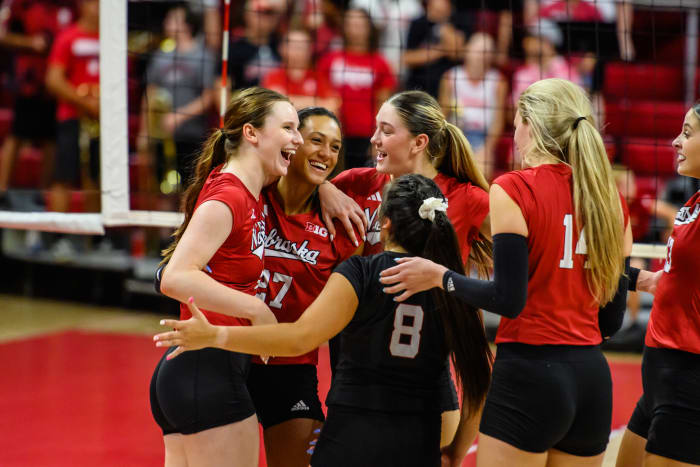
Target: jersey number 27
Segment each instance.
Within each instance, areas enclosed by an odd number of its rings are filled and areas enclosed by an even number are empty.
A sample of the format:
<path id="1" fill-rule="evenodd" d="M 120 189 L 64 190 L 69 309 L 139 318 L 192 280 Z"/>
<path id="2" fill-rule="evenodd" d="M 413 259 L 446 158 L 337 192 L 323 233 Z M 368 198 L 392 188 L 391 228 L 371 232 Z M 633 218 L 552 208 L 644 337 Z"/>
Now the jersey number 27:
<path id="1" fill-rule="evenodd" d="M 271 279 L 273 283 L 277 283 L 281 282 L 282 286 L 278 292 L 274 297 L 270 297 L 269 306 L 278 309 L 282 307 L 282 301 L 292 285 L 293 277 L 276 272 L 272 272 L 268 269 L 264 269 L 256 287 L 259 291 L 256 295 L 257 298 L 267 302 L 267 292 L 262 290 L 268 289 Z"/>

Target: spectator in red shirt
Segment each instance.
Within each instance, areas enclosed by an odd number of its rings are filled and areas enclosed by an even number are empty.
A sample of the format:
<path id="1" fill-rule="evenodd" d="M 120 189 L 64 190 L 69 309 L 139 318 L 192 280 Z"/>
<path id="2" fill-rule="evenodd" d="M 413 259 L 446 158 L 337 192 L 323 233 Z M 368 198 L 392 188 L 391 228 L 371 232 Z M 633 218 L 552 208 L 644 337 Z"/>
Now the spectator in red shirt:
<path id="1" fill-rule="evenodd" d="M 263 79 L 262 86 L 276 91 L 288 96 L 297 109 L 313 106 L 324 107 L 336 113 L 340 104 L 339 97 L 323 74 L 312 68 L 313 51 L 311 38 L 308 32 L 300 29 L 292 29 L 285 35 L 280 46 L 280 54 L 283 60 L 283 66 L 273 70 Z"/>
<path id="2" fill-rule="evenodd" d="M 7 208 L 9 204 L 6 193 L 20 147 L 28 142 L 40 145 L 43 154 L 42 173 L 40 187 L 45 188 L 49 182 L 53 166 L 54 145 L 56 124 L 55 117 L 55 100 L 47 94 L 44 84 L 47 62 L 47 56 L 55 36 L 71 22 L 73 14 L 69 4 L 61 1 L 51 2 L 35 0 L 5 0 L 0 9 L 0 16 L 7 19 L 0 26 L 0 47 L 14 53 L 14 71 L 16 82 L 16 96 L 14 101 L 12 129 L 3 142 L 0 152 L 0 202 Z"/>
<path id="3" fill-rule="evenodd" d="M 99 0 L 82 0 L 79 5 L 80 14 L 76 23 L 62 32 L 57 38 L 51 50 L 46 78 L 47 89 L 57 98 L 57 134 L 56 167 L 51 192 L 52 209 L 61 212 L 69 211 L 69 189 L 81 185 L 89 190 L 86 193 L 86 210 L 99 212 L 99 192 L 96 188 L 98 180 L 99 146 L 98 142 L 99 94 Z M 89 158 L 89 167 L 85 167 L 81 161 L 83 154 Z M 81 177 L 81 172 L 86 172 L 86 177 Z"/>
<path id="4" fill-rule="evenodd" d="M 371 162 L 368 156 L 369 140 L 374 130 L 373 118 L 382 102 L 388 99 L 396 86 L 396 78 L 388 62 L 377 50 L 378 43 L 377 32 L 367 11 L 362 9 L 351 9 L 346 12 L 344 23 L 344 49 L 326 54 L 320 61 L 319 69 L 329 80 L 342 99 L 340 110 L 341 121 L 346 133 L 345 143 L 346 153 L 346 168 L 365 166 Z"/>

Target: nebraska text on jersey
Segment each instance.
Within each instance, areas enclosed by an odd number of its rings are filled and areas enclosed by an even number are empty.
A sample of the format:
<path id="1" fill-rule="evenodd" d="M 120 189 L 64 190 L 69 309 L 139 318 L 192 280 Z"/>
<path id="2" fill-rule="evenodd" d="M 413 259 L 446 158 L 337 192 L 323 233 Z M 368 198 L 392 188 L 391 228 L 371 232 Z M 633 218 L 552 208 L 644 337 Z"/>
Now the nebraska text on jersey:
<path id="1" fill-rule="evenodd" d="M 700 204 L 696 204 L 691 215 L 691 207 L 687 206 L 682 207 L 677 214 L 673 225 L 682 225 L 689 224 L 693 222 L 697 219 L 700 214 Z"/>
<path id="2" fill-rule="evenodd" d="M 265 220 L 261 219 L 254 224 L 252 231 L 251 238 L 251 252 L 262 260 L 263 258 L 265 243 Z M 255 214 L 253 211 L 251 219 L 255 219 Z"/>
<path id="3" fill-rule="evenodd" d="M 265 241 L 265 255 L 273 257 L 277 257 L 298 260 L 315 265 L 320 252 L 319 250 L 308 250 L 309 241 L 305 240 L 299 245 L 295 242 L 282 238 L 278 233 L 277 229 L 273 228 L 269 233 Z"/>

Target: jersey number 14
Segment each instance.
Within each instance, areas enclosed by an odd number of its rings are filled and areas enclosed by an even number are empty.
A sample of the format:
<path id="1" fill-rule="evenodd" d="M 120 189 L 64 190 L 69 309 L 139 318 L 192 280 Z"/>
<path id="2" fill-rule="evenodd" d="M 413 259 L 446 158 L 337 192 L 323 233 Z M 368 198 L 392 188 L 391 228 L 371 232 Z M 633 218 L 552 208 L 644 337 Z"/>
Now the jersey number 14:
<path id="1" fill-rule="evenodd" d="M 563 223 L 565 227 L 564 255 L 559 264 L 559 268 L 573 269 L 574 262 L 573 261 L 573 250 L 572 246 L 573 234 L 573 216 L 570 214 L 565 214 Z M 575 254 L 587 255 L 587 248 L 584 229 L 581 229 L 577 243 L 576 242 Z M 586 261 L 584 267 L 589 268 L 588 261 Z"/>

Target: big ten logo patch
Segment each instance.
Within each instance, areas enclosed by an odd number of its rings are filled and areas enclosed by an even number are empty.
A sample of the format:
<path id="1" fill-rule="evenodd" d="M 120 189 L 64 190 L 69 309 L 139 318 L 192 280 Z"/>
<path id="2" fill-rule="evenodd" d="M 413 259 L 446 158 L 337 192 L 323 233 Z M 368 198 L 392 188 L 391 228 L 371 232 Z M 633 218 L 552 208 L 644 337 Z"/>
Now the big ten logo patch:
<path id="1" fill-rule="evenodd" d="M 328 237 L 328 232 L 326 228 L 310 222 L 307 222 L 305 227 L 305 231 L 313 233 L 320 236 L 324 238 Z"/>

